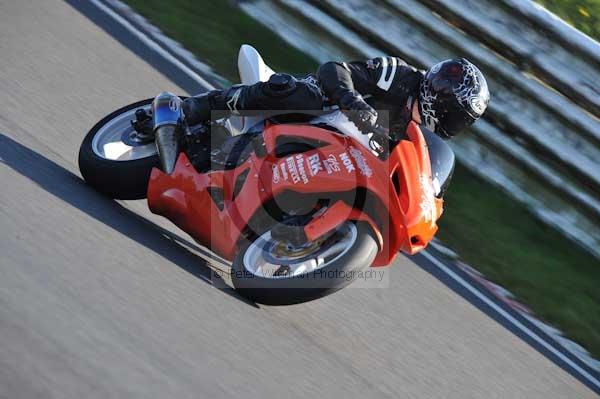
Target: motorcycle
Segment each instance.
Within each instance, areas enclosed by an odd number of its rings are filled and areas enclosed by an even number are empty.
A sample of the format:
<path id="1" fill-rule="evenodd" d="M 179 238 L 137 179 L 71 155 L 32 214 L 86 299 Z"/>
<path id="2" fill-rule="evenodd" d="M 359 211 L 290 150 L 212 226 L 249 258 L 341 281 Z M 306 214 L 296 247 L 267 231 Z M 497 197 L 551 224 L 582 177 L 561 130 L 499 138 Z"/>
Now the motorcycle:
<path id="1" fill-rule="evenodd" d="M 399 252 L 414 254 L 425 248 L 437 231 L 437 222 L 443 212 L 443 195 L 450 181 L 454 166 L 454 154 L 445 141 L 426 129 L 410 122 L 404 138 L 382 154 L 382 132 L 363 136 L 339 109 L 306 117 L 301 120 L 277 117 L 233 116 L 210 126 L 188 127 L 184 124 L 180 97 L 162 92 L 158 97 L 131 104 L 114 112 L 98 122 L 86 136 L 80 148 L 79 161 L 80 170 L 86 182 L 99 191 L 115 199 L 146 199 L 151 212 L 167 218 L 202 245 L 231 263 L 231 280 L 237 291 L 255 302 L 276 305 L 300 303 L 328 295 L 348 285 L 368 268 L 390 265 Z M 239 51 L 238 66 L 243 84 L 267 80 L 273 73 L 254 48 L 244 45 Z M 164 131 L 176 132 L 180 147 L 172 171 L 160 166 L 155 137 Z"/>

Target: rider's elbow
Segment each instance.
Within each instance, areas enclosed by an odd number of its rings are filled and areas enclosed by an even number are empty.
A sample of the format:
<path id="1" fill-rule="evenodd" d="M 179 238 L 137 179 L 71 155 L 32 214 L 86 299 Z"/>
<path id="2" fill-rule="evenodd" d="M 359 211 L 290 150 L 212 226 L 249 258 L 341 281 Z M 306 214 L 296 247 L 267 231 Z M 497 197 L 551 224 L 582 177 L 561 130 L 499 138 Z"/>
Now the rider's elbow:
<path id="1" fill-rule="evenodd" d="M 336 72 L 340 67 L 343 68 L 343 63 L 335 61 L 329 61 L 320 65 L 317 71 L 317 76 L 320 78 L 325 77 L 331 74 Z"/>

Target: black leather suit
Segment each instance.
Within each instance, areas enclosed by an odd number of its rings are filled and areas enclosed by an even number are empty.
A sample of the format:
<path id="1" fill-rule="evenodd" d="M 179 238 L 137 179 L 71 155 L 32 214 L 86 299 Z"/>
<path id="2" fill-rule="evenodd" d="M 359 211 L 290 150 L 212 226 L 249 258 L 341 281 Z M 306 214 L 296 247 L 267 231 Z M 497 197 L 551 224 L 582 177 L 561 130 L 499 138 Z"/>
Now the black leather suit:
<path id="1" fill-rule="evenodd" d="M 354 104 L 365 102 L 379 112 L 378 124 L 389 127 L 391 134 L 402 134 L 411 118 L 412 104 L 418 96 L 420 84 L 424 74 L 411 66 L 398 57 L 378 57 L 366 61 L 344 62 L 328 62 L 320 66 L 316 74 L 297 79 L 285 74 L 275 74 L 266 82 L 261 82 L 251 85 L 236 85 L 227 90 L 216 90 L 186 99 L 183 107 L 189 124 L 195 124 L 222 116 L 224 113 L 213 113 L 213 111 L 224 111 L 228 113 L 239 113 L 243 111 L 259 110 L 321 110 L 325 104 L 339 105 L 342 109 L 352 110 Z"/>

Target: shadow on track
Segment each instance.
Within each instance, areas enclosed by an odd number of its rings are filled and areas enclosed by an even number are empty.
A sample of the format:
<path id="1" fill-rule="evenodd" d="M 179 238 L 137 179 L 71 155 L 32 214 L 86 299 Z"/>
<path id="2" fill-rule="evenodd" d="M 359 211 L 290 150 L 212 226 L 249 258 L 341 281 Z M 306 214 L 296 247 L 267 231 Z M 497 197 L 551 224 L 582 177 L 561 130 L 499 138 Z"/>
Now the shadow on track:
<path id="1" fill-rule="evenodd" d="M 51 194 L 77 208 L 104 224 L 127 236 L 205 282 L 214 286 L 223 292 L 251 306 L 258 307 L 255 303 L 249 301 L 226 286 L 219 275 L 204 260 L 193 253 L 187 248 L 209 255 L 206 251 L 171 232 L 166 230 L 128 209 L 98 193 L 84 183 L 79 177 L 35 151 L 28 148 L 1 133 L 0 134 L 0 161 L 15 171 L 29 179 Z"/>

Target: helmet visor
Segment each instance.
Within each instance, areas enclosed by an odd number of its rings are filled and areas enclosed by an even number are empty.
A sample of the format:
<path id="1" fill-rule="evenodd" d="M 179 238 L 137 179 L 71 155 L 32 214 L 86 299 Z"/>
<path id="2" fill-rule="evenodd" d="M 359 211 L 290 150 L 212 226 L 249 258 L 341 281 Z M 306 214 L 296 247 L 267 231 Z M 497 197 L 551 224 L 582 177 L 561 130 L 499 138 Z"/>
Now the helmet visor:
<path id="1" fill-rule="evenodd" d="M 452 137 L 458 134 L 466 128 L 474 123 L 476 119 L 470 115 L 463 109 L 456 109 L 454 110 L 449 110 L 443 114 L 440 118 L 439 122 L 438 131 L 443 135 L 448 137 Z"/>

